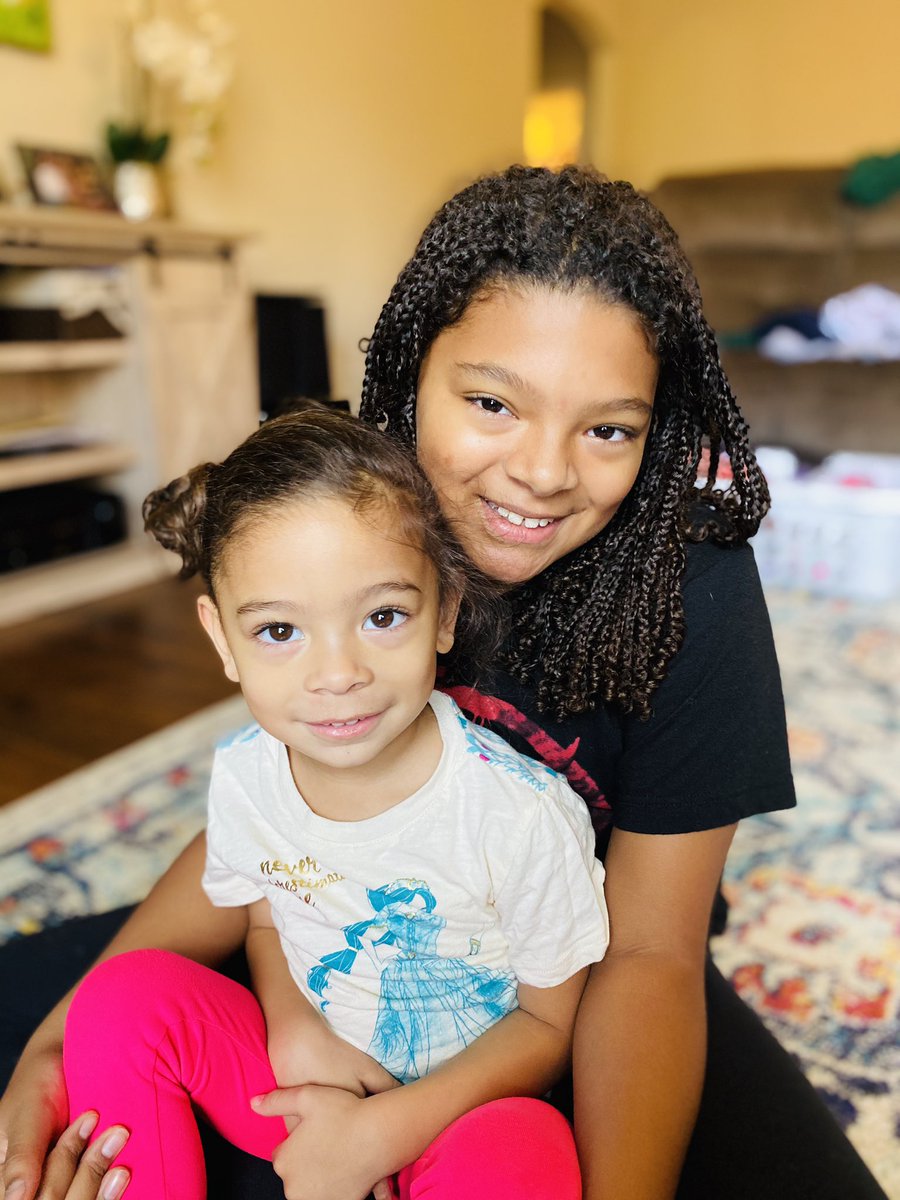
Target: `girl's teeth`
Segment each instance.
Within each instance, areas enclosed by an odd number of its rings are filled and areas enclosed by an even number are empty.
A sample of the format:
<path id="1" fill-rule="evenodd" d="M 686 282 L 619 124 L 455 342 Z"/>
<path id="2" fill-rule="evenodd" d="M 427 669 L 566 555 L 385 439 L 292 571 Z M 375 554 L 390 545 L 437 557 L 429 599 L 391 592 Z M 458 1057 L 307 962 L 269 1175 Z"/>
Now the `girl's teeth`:
<path id="1" fill-rule="evenodd" d="M 329 724 L 333 727 L 340 727 L 351 726 L 359 723 L 359 719 L 357 718 L 352 720 L 343 722 L 332 722 Z"/>
<path id="2" fill-rule="evenodd" d="M 532 529 L 540 527 L 545 527 L 550 524 L 550 519 L 546 519 L 526 518 L 521 515 L 506 509 L 498 505 L 494 505 L 496 511 L 511 523 L 517 526 L 523 525 L 527 528 Z"/>

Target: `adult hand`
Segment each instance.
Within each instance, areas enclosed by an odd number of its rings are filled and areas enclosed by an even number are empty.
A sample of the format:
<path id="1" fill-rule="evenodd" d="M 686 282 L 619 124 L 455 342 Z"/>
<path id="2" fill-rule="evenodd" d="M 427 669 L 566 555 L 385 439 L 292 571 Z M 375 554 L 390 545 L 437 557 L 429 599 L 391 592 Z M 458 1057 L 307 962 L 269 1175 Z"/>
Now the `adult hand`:
<path id="1" fill-rule="evenodd" d="M 305 1085 L 275 1090 L 251 1101 L 255 1112 L 265 1116 L 295 1117 L 300 1121 L 294 1130 L 276 1150 L 273 1159 L 273 1167 L 283 1182 L 286 1200 L 364 1200 L 374 1188 L 377 1200 L 387 1200 L 392 1195 L 386 1176 L 391 1167 L 386 1127 L 368 1101 L 340 1088 Z"/>
<path id="2" fill-rule="evenodd" d="M 10 1140 L 6 1163 L 4 1200 L 30 1200 L 40 1182 L 40 1200 L 119 1200 L 130 1181 L 130 1173 L 127 1168 L 110 1165 L 127 1141 L 129 1132 L 121 1126 L 112 1126 L 88 1148 L 88 1140 L 97 1125 L 98 1113 L 88 1112 L 81 1115 L 65 1129 L 45 1158 L 36 1168 L 36 1174 L 22 1174 L 23 1169 L 30 1169 L 28 1158 L 23 1159 L 16 1149 L 16 1143 Z"/>
<path id="3" fill-rule="evenodd" d="M 36 1193 L 48 1154 L 64 1130 L 68 1119 L 68 1103 L 63 1073 L 61 1044 L 48 1044 L 44 1046 L 26 1048 L 0 1101 L 0 1153 L 2 1193 L 8 1200 L 30 1200 Z"/>
<path id="4" fill-rule="evenodd" d="M 68 1104 L 63 1074 L 61 1045 L 49 1041 L 26 1048 L 0 1101 L 0 1193 L 4 1200 L 33 1200 L 40 1186 L 40 1200 L 117 1200 L 130 1180 L 126 1169 L 109 1165 L 128 1137 L 126 1129 L 113 1126 L 87 1150 L 88 1141 L 98 1121 L 96 1112 L 81 1113 L 67 1128 Z"/>

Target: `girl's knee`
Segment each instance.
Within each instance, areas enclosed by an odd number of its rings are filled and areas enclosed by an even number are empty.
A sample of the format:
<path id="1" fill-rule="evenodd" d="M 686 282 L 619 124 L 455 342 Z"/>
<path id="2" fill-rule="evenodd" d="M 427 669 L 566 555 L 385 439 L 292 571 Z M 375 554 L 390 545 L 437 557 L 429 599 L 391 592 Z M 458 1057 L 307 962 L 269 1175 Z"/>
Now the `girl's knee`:
<path id="1" fill-rule="evenodd" d="M 498 1200 L 505 1196 L 528 1196 L 534 1200 L 576 1200 L 581 1194 L 580 1174 L 573 1134 L 564 1117 L 546 1102 L 526 1097 L 512 1097 L 483 1104 L 453 1122 L 433 1143 L 418 1162 L 401 1174 L 402 1193 L 412 1198 L 418 1195 L 452 1196 L 463 1179 L 470 1197 Z"/>
<path id="2" fill-rule="evenodd" d="M 575 1145 L 569 1124 L 557 1110 L 544 1101 L 528 1097 L 509 1097 L 487 1103 L 468 1112 L 451 1124 L 441 1137 L 451 1134 L 468 1142 L 474 1139 L 483 1139 L 494 1144 L 512 1139 L 517 1143 L 532 1141 L 536 1144 L 557 1142 L 566 1147 Z"/>
<path id="3" fill-rule="evenodd" d="M 114 956 L 93 967 L 78 987 L 71 1003 L 67 1020 L 67 1027 L 82 1021 L 109 1023 L 111 1017 L 126 1014 L 131 1022 L 149 1007 L 155 1011 L 163 997 L 183 994 L 193 969 L 203 972 L 207 969 L 172 952 L 152 949 L 141 949 Z"/>

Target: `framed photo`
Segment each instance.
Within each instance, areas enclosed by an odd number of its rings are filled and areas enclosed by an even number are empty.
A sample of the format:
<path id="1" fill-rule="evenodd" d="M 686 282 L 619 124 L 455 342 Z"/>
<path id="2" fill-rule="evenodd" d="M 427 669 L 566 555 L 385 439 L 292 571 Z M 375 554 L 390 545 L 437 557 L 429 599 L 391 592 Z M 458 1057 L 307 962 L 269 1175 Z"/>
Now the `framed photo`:
<path id="1" fill-rule="evenodd" d="M 23 164 L 29 188 L 35 201 L 39 204 L 61 207 L 65 206 L 104 211 L 118 211 L 99 164 L 92 156 L 68 151 L 19 145 L 17 149 Z"/>
<path id="2" fill-rule="evenodd" d="M 46 52 L 51 49 L 50 0 L 0 0 L 0 41 L 29 50 Z"/>

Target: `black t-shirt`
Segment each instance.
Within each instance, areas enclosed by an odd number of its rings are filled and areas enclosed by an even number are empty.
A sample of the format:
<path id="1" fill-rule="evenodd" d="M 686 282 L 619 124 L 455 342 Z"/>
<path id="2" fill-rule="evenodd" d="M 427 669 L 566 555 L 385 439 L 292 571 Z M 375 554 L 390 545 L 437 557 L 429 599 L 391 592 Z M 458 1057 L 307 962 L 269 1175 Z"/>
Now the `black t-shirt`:
<path id="1" fill-rule="evenodd" d="M 728 547 L 708 542 L 688 545 L 686 570 L 682 585 L 686 627 L 684 641 L 652 699 L 653 715 L 646 721 L 608 705 L 558 721 L 537 711 L 533 690 L 497 671 L 482 691 L 456 686 L 447 689 L 470 718 L 495 730 L 521 752 L 541 760 L 564 775 L 590 806 L 602 858 L 613 826 L 632 832 L 655 834 L 690 832 L 730 825 L 745 816 L 794 806 L 795 798 L 788 755 L 783 696 L 768 614 L 750 546 Z"/>

